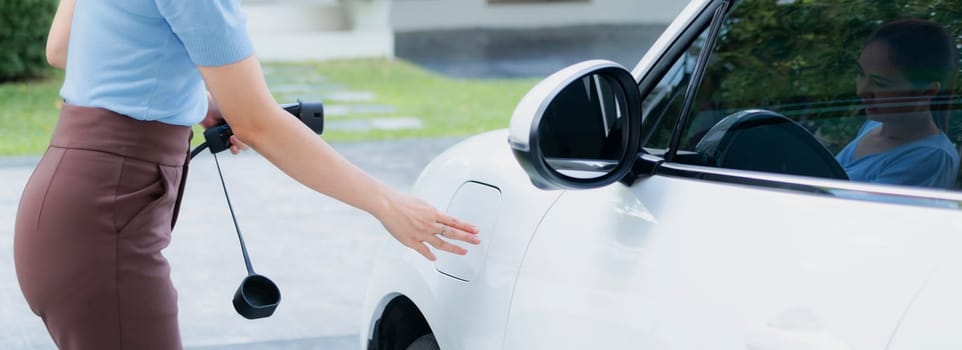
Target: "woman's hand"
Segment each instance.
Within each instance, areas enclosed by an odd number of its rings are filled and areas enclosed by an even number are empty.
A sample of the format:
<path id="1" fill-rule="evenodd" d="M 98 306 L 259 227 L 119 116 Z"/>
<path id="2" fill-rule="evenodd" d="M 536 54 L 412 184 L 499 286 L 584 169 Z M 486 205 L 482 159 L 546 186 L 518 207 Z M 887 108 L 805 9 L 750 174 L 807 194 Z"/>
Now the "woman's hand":
<path id="1" fill-rule="evenodd" d="M 395 192 L 389 199 L 388 209 L 378 218 L 391 235 L 404 245 L 416 251 L 431 261 L 437 260 L 427 245 L 431 246 L 437 249 L 460 255 L 466 254 L 467 250 L 448 241 L 456 240 L 478 245 L 480 241 L 476 235 L 479 231 L 476 227 L 441 212 L 420 199 L 404 194 Z"/>
<path id="2" fill-rule="evenodd" d="M 208 103 L 208 111 L 204 118 L 199 124 L 205 129 L 206 129 L 220 125 L 225 123 L 225 121 L 218 105 L 209 92 L 207 93 Z M 230 136 L 230 152 L 235 155 L 244 150 L 248 149 L 247 145 L 234 135 Z"/>

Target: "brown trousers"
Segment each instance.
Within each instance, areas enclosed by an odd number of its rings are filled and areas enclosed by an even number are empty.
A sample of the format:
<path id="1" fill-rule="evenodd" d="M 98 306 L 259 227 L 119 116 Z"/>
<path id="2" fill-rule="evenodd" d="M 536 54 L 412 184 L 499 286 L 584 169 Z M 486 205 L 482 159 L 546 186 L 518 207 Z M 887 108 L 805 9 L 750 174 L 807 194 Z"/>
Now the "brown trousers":
<path id="1" fill-rule="evenodd" d="M 168 246 L 182 191 L 191 134 L 190 128 L 151 121 L 139 121 L 104 109 L 73 106 L 65 104 L 48 148 L 25 187 L 16 217 L 14 247 L 16 272 L 23 293 L 32 310 L 41 317 L 59 349 L 102 350 L 122 349 L 165 350 L 181 348 L 177 318 L 177 296 L 170 279 L 170 267 L 160 251 Z"/>

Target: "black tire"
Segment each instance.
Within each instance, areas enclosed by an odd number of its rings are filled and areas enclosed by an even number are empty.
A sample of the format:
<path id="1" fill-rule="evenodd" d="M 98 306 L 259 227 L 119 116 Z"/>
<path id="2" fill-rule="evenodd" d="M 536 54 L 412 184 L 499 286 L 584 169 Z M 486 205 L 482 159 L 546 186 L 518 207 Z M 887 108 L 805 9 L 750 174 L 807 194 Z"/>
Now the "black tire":
<path id="1" fill-rule="evenodd" d="M 429 333 L 418 338 L 407 347 L 406 350 L 441 350 L 434 335 Z"/>

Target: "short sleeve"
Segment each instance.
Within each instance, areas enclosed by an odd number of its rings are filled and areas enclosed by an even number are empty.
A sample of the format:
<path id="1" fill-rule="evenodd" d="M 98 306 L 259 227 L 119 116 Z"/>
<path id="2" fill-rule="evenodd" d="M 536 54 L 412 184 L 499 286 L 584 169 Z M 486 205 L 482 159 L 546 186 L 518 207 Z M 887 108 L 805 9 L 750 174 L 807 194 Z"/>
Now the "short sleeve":
<path id="1" fill-rule="evenodd" d="M 246 18 L 240 6 L 240 0 L 155 0 L 160 13 L 165 19 L 174 33 L 182 42 L 192 62 L 197 65 L 204 66 L 218 66 L 233 63 L 248 57 L 253 53 L 253 46 L 246 29 Z"/>

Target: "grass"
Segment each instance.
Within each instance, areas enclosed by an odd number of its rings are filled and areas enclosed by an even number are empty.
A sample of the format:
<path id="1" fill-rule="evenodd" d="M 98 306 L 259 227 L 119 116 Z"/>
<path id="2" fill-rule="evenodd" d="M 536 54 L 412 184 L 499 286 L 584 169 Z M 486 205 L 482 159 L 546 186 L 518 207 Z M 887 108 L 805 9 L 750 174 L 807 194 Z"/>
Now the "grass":
<path id="1" fill-rule="evenodd" d="M 328 108 L 365 105 L 388 106 L 387 110 L 377 113 L 350 113 L 325 117 L 328 123 L 346 122 L 378 118 L 406 117 L 420 119 L 421 128 L 390 130 L 373 129 L 356 131 L 332 128 L 324 131 L 324 138 L 329 141 L 345 141 L 464 136 L 508 126 L 510 116 L 517 102 L 536 83 L 537 79 L 454 79 L 427 71 L 402 60 L 347 60 L 336 61 L 288 63 L 265 63 L 265 77 L 272 88 L 287 84 L 300 86 L 299 91 L 285 90 L 274 94 L 279 103 L 293 102 L 298 98 L 308 101 L 322 100 Z M 64 75 L 56 71 L 47 79 L 28 82 L 0 84 L 0 156 L 40 154 L 45 148 L 57 118 L 59 106 L 59 89 Z M 325 95 L 335 91 L 356 91 L 370 93 L 374 99 L 361 101 L 346 101 L 326 100 Z M 199 142 L 200 129 L 195 129 L 195 142 Z"/>
<path id="2" fill-rule="evenodd" d="M 384 117 L 414 117 L 422 120 L 423 128 L 399 130 L 373 130 L 361 132 L 325 131 L 325 138 L 332 140 L 358 140 L 469 135 L 484 131 L 507 127 L 512 112 L 519 99 L 538 81 L 531 79 L 503 79 L 499 80 L 455 79 L 432 73 L 401 60 L 350 60 L 300 64 L 274 64 L 267 67 L 283 71 L 326 77 L 324 84 L 343 84 L 344 88 L 355 91 L 366 91 L 374 94 L 376 100 L 363 103 L 391 106 L 397 110 L 385 115 L 351 114 L 341 117 L 327 119 L 332 121 Z M 279 102 L 290 102 L 293 96 L 275 95 Z M 268 80 L 281 79 L 280 74 L 276 74 Z M 332 105 L 338 101 L 325 101 L 326 105 Z"/>
<path id="3" fill-rule="evenodd" d="M 45 149 L 57 119 L 60 104 L 59 91 L 64 74 L 55 71 L 50 78 L 36 81 L 0 84 L 0 141 L 0 156 L 38 154 Z"/>

